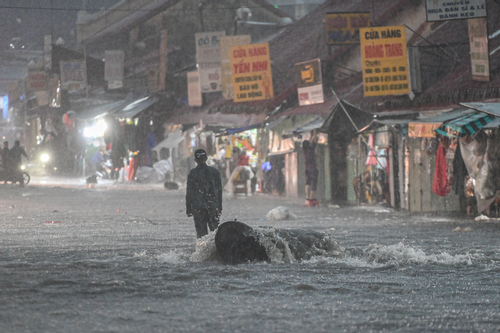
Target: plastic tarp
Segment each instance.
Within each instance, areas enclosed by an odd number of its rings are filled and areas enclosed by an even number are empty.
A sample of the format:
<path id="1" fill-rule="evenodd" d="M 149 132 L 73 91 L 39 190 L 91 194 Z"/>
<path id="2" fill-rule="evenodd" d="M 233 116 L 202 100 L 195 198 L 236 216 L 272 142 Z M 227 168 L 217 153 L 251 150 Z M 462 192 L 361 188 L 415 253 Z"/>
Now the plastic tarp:
<path id="1" fill-rule="evenodd" d="M 169 134 L 169 136 L 154 147 L 153 150 L 157 151 L 159 153 L 161 149 L 162 148 L 166 148 L 171 149 L 177 147 L 184 139 L 184 137 L 181 130 L 179 130 Z"/>
<path id="2" fill-rule="evenodd" d="M 475 178 L 475 186 L 474 190 L 477 201 L 478 208 L 478 212 L 481 213 L 489 206 L 498 194 L 500 190 L 500 133 L 493 133 L 489 136 L 483 132 L 473 138 L 469 136 L 460 139 L 461 152 L 470 177 Z"/>

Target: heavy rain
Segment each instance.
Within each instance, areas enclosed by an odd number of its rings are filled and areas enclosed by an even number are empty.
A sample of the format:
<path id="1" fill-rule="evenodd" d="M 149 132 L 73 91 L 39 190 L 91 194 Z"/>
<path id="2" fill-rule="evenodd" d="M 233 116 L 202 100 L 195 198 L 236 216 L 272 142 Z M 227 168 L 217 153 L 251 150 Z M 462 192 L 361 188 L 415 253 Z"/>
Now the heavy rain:
<path id="1" fill-rule="evenodd" d="M 500 170 L 500 76 L 500 2 L 493 0 L 472 0 L 457 6 L 457 17 L 439 17 L 450 2 L 425 0 L 301 0 L 217 0 L 0 0 L 0 98 L 4 99 L 0 120 L 0 332 L 497 332 L 500 328 L 499 296 Z"/>

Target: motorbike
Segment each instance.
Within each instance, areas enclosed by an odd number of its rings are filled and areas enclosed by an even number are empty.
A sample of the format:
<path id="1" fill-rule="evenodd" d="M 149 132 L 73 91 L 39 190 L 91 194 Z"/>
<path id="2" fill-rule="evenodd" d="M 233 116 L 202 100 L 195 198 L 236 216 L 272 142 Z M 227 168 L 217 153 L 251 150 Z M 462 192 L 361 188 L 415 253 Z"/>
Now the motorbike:
<path id="1" fill-rule="evenodd" d="M 19 182 L 19 177 L 17 180 L 13 180 L 12 177 L 9 177 L 7 172 L 1 165 L 0 167 L 0 182 L 9 182 L 13 184 Z M 19 170 L 16 171 L 22 175 L 23 183 L 25 185 L 29 183 L 31 178 L 30 177 L 29 173 L 25 170 L 25 166 L 23 165 L 22 165 Z"/>

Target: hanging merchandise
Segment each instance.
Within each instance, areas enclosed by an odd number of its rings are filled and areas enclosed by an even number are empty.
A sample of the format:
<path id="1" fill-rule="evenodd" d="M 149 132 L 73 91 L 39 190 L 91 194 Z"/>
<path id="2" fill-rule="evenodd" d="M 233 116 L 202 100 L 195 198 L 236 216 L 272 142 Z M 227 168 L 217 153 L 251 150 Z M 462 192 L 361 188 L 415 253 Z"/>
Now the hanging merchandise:
<path id="1" fill-rule="evenodd" d="M 432 191 L 436 194 L 440 196 L 445 196 L 450 193 L 450 186 L 448 178 L 448 172 L 446 156 L 446 150 L 442 143 L 440 143 L 438 149 L 437 148 L 436 160 L 434 177 L 432 187 Z"/>

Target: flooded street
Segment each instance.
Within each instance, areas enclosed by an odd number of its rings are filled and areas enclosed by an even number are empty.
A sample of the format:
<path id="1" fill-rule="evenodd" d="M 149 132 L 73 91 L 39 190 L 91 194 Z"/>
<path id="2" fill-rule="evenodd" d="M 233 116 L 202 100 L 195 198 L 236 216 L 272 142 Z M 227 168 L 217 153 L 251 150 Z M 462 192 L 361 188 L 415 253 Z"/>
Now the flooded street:
<path id="1" fill-rule="evenodd" d="M 35 181 L 24 188 L 0 184 L 0 191 L 0 332 L 359 332 L 397 331 L 410 332 L 492 332 L 500 330 L 500 286 L 500 252 L 499 247 L 500 221 L 476 221 L 464 217 L 414 216 L 380 207 L 314 208 L 301 207 L 302 202 L 263 195 L 225 199 L 222 221 L 237 219 L 255 228 L 266 226 L 282 229 L 310 229 L 331 235 L 342 248 L 342 257 L 316 256 L 304 261 L 271 257 L 270 262 L 224 265 L 210 258 L 209 253 L 213 251 L 213 235 L 206 236 L 197 246 L 193 221 L 185 215 L 184 191 L 166 191 L 160 186 L 114 185 L 86 188 L 83 183 L 71 186 L 42 184 Z M 286 206 L 298 217 L 294 220 L 266 221 L 266 213 L 278 206 Z"/>

